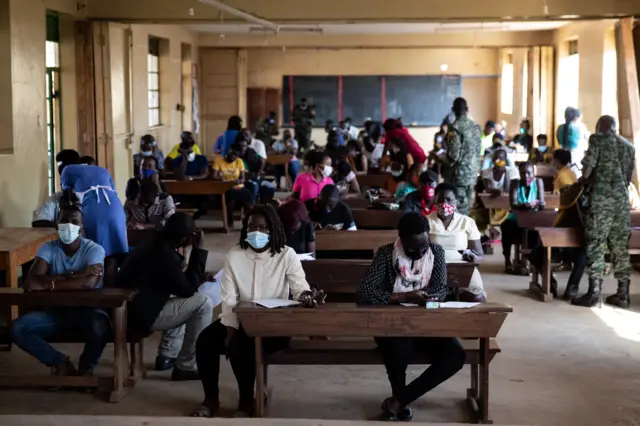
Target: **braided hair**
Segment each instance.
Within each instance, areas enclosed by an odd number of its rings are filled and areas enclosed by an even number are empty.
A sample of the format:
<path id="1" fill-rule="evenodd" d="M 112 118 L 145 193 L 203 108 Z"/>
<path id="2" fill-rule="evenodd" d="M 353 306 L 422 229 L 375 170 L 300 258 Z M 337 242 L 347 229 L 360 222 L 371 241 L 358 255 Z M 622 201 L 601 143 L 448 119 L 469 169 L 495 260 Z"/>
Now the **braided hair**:
<path id="1" fill-rule="evenodd" d="M 250 217 L 256 215 L 262 215 L 266 221 L 270 231 L 270 237 L 267 246 L 270 250 L 272 256 L 282 251 L 286 244 L 286 237 L 282 223 L 276 211 L 272 205 L 268 204 L 260 205 L 253 206 L 255 207 L 246 214 L 242 222 L 242 227 L 239 244 L 242 249 L 245 250 L 250 247 L 246 240 L 248 232 L 247 230 Z"/>

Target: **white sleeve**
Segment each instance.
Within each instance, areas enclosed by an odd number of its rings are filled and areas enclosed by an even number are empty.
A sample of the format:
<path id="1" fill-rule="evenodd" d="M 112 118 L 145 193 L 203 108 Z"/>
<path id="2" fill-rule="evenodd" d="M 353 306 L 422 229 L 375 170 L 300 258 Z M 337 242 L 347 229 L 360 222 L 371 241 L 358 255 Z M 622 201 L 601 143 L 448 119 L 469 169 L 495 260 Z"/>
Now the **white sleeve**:
<path id="1" fill-rule="evenodd" d="M 480 233 L 476 223 L 472 218 L 468 217 L 467 216 L 465 222 L 466 220 L 465 230 L 468 236 L 468 241 L 473 241 L 482 239 L 481 238 L 481 233 Z"/>
<path id="2" fill-rule="evenodd" d="M 267 154 L 264 142 L 259 140 L 254 140 L 255 147 L 255 151 L 256 151 L 258 155 L 264 159 L 267 159 Z"/>
<path id="3" fill-rule="evenodd" d="M 352 171 L 345 177 L 345 181 L 348 183 L 349 183 L 356 179 L 356 174 Z"/>
<path id="4" fill-rule="evenodd" d="M 291 248 L 286 248 L 287 252 L 287 259 L 286 263 L 288 266 L 285 275 L 293 296 L 293 300 L 297 300 L 303 292 L 311 290 L 306 278 L 305 274 L 298 256 Z"/>
<path id="5" fill-rule="evenodd" d="M 59 199 L 57 194 L 53 194 L 41 205 L 34 211 L 33 216 L 33 221 L 46 221 L 57 222 L 57 214 L 59 207 Z"/>
<path id="6" fill-rule="evenodd" d="M 239 292 L 235 277 L 232 271 L 231 262 L 231 253 L 227 255 L 224 266 L 224 272 L 221 285 L 221 296 L 222 312 L 220 316 L 221 322 L 225 326 L 239 329 L 239 321 L 236 314 L 234 313 L 234 309 L 238 302 L 238 296 Z"/>

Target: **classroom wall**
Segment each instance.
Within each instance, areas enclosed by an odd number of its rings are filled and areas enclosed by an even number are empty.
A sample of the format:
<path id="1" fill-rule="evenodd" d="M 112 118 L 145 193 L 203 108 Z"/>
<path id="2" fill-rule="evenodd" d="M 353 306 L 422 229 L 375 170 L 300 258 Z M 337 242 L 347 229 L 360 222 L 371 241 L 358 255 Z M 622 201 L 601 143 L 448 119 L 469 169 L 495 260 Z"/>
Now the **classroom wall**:
<path id="1" fill-rule="evenodd" d="M 3 101 L 0 105 L 0 191 L 2 197 L 2 204 L 0 208 L 0 226 L 30 226 L 33 211 L 48 194 L 47 181 L 48 170 L 47 151 L 45 95 L 45 16 L 47 9 L 71 15 L 77 14 L 76 1 L 70 0 L 0 0 L 0 75 L 0 88 L 3 95 Z"/>
<path id="2" fill-rule="evenodd" d="M 246 54 L 246 87 L 266 87 L 282 89 L 282 75 L 368 75 L 385 74 L 408 75 L 441 74 L 440 66 L 445 62 L 448 66 L 448 73 L 463 75 L 462 94 L 469 101 L 471 114 L 478 123 L 495 118 L 497 113 L 498 48 L 456 48 L 338 49 L 313 49 L 309 48 L 283 49 L 262 48 L 242 49 L 223 49 L 201 48 L 203 67 L 203 117 L 211 117 L 203 135 L 207 145 L 212 145 L 218 135 L 225 129 L 227 116 L 235 114 L 246 95 L 246 88 L 242 87 L 243 67 L 237 64 L 243 64 L 244 51 Z M 431 149 L 433 137 L 438 128 L 411 128 L 410 131 L 425 149 Z M 318 144 L 324 144 L 326 139 L 323 129 L 313 129 L 312 137 Z M 224 81 L 226 86 L 225 92 L 210 90 Z M 443 118 L 449 111 L 442 111 Z"/>

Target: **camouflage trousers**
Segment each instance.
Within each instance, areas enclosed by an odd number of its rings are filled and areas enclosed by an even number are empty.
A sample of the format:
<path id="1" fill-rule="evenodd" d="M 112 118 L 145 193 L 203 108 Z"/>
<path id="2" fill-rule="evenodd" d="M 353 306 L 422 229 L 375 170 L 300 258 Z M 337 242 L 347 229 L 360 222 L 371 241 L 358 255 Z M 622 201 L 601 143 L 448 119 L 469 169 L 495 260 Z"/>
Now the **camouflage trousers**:
<path id="1" fill-rule="evenodd" d="M 469 216 L 469 210 L 473 201 L 473 195 L 474 185 L 462 186 L 454 183 L 456 189 L 455 193 L 457 200 L 457 204 L 456 211 L 461 214 Z"/>
<path id="2" fill-rule="evenodd" d="M 585 224 L 585 236 L 587 263 L 590 278 L 601 279 L 605 272 L 605 254 L 608 248 L 613 262 L 614 277 L 619 280 L 629 279 L 631 267 L 628 246 L 630 235 L 630 212 L 628 208 L 613 209 L 609 207 L 592 206 L 587 214 Z"/>

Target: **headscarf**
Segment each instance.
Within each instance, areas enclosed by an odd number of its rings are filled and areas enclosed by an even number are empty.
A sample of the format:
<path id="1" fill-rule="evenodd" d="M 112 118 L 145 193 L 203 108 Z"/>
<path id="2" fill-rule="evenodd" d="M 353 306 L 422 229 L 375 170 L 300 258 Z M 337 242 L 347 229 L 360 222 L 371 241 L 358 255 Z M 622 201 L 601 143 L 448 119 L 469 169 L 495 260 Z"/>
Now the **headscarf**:
<path id="1" fill-rule="evenodd" d="M 393 291 L 395 293 L 404 293 L 427 288 L 429 284 L 433 269 L 434 261 L 434 254 L 429 246 L 423 257 L 416 261 L 409 258 L 405 253 L 400 239 L 398 238 L 394 244 L 392 258 L 393 266 L 396 273 L 396 278 Z"/>

